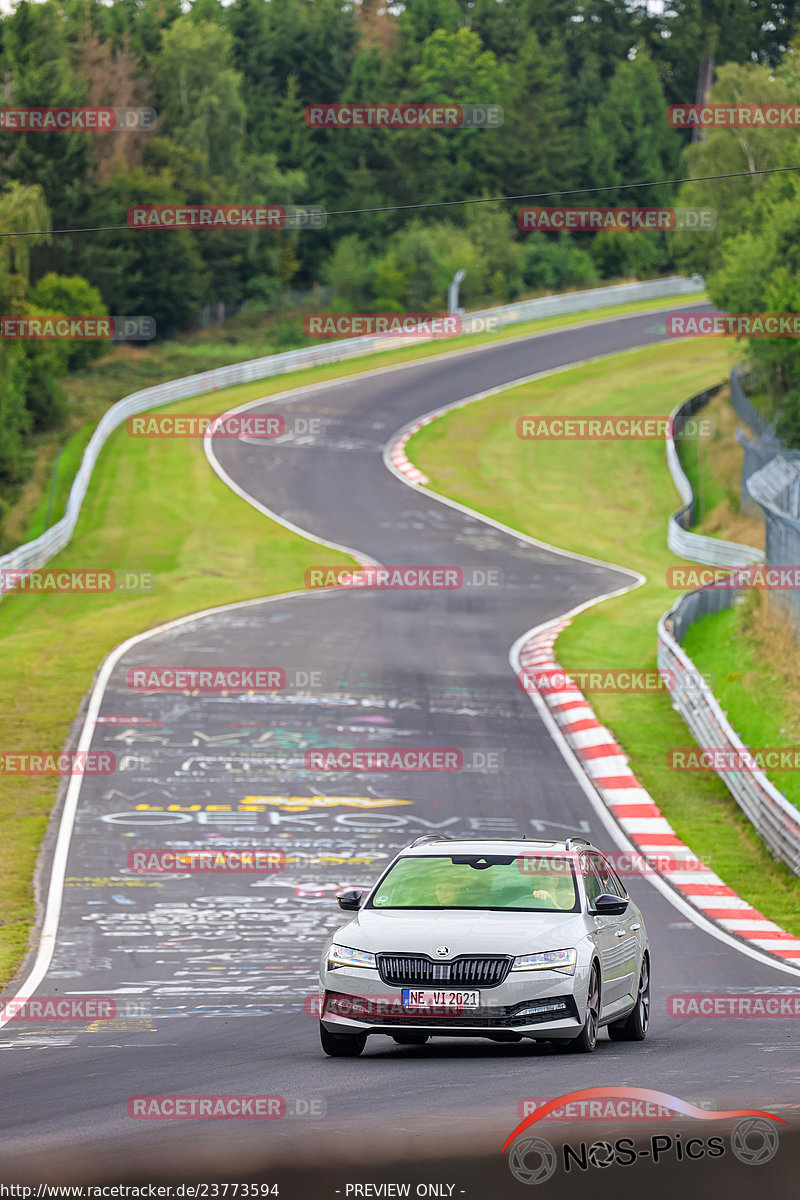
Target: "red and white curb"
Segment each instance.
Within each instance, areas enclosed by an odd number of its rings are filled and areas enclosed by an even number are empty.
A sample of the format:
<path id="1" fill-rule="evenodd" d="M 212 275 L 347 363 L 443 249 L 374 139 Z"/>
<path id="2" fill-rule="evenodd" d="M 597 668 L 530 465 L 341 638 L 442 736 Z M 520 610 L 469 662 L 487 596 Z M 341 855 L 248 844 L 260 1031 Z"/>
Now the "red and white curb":
<path id="1" fill-rule="evenodd" d="M 786 931 L 753 908 L 701 862 L 698 856 L 681 841 L 644 787 L 639 783 L 628 765 L 627 757 L 609 730 L 599 722 L 586 698 L 571 683 L 568 689 L 538 691 L 589 780 L 631 843 L 643 854 L 657 854 L 663 867 L 657 873 L 694 907 L 730 934 L 786 962 L 800 962 L 800 938 Z M 519 662 L 523 672 L 564 674 L 554 655 L 555 639 L 571 622 L 564 619 L 531 636 L 520 648 Z"/>
<path id="2" fill-rule="evenodd" d="M 429 479 L 420 469 L 413 465 L 406 455 L 405 448 L 410 438 L 425 425 L 430 424 L 435 417 L 431 416 L 407 426 L 401 433 L 387 448 L 387 456 L 395 470 L 411 483 L 415 485 L 425 485 L 429 483 Z"/>

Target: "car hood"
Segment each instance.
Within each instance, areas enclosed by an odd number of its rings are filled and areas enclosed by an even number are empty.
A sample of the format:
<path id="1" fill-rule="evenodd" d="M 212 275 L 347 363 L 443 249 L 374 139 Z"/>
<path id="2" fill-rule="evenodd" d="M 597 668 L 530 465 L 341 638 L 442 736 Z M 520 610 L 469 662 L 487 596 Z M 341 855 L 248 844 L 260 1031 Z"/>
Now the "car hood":
<path id="1" fill-rule="evenodd" d="M 490 911 L 445 912 L 365 909 L 337 931 L 333 940 L 352 947 L 378 953 L 415 953 L 437 958 L 437 947 L 448 946 L 447 958 L 465 954 L 507 954 L 516 955 L 576 945 L 586 934 L 584 919 L 581 913 L 521 913 Z"/>

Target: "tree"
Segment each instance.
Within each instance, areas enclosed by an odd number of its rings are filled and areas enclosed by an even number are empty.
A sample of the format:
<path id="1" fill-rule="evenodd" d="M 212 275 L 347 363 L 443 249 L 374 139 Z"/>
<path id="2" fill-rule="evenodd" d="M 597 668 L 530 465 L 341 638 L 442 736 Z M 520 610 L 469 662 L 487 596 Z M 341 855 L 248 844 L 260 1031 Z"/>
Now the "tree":
<path id="1" fill-rule="evenodd" d="M 580 132 L 571 113 L 566 89 L 567 69 L 564 49 L 560 41 L 555 37 L 545 51 L 535 32 L 529 32 L 520 46 L 511 77 L 511 88 L 504 106 L 504 122 L 501 128 L 487 132 L 485 152 L 490 162 L 496 166 L 500 189 L 503 193 L 517 195 L 559 190 L 574 185 L 581 161 Z M 557 203 L 557 198 L 545 202 Z"/>
<path id="2" fill-rule="evenodd" d="M 23 3 L 2 24 L 7 86 L 4 106 L 80 106 L 86 103 L 87 85 L 78 78 L 70 63 L 70 50 L 66 37 L 65 24 L 56 5 Z M 50 211 L 55 228 L 76 225 L 86 190 L 93 157 L 91 137 L 84 131 L 69 132 L 57 130 L 26 131 L 19 130 L 0 133 L 0 157 L 6 177 L 24 185 L 40 187 Z"/>
<path id="3" fill-rule="evenodd" d="M 55 363 L 59 354 L 53 345 L 37 347 L 32 343 L 0 341 L 0 482 L 17 483 L 26 477 L 30 461 L 27 446 L 28 436 L 38 421 L 33 408 L 28 402 L 31 396 L 43 412 L 53 409 L 58 401 L 57 386 L 52 385 L 52 372 L 47 372 L 46 365 Z M 0 302 L 4 315 L 23 316 L 28 310 L 25 297 L 32 248 L 49 240 L 49 234 L 31 232 L 50 229 L 50 215 L 40 186 L 24 186 L 14 181 L 0 195 L 0 235 L 0 275 Z M 33 367 L 34 359 L 43 376 L 40 380 Z M 31 234 L 14 238 L 12 234 Z"/>
<path id="4" fill-rule="evenodd" d="M 331 305 L 332 311 L 345 312 L 367 311 L 371 308 L 373 274 L 370 256 L 367 248 L 356 235 L 348 235 L 339 240 L 333 255 L 324 272 L 325 281 L 334 288 L 334 296 Z"/>
<path id="5" fill-rule="evenodd" d="M 672 251 L 681 270 L 709 275 L 720 267 L 724 243 L 748 224 L 748 214 L 755 199 L 765 190 L 767 177 L 759 174 L 761 170 L 795 164 L 800 150 L 800 132 L 791 129 L 711 128 L 704 142 L 694 143 L 685 150 L 680 174 L 699 178 L 681 188 L 678 198 L 679 205 L 709 207 L 716 213 L 716 229 L 694 236 L 681 233 L 671 234 Z M 790 104 L 800 102 L 800 79 L 793 64 L 787 63 L 786 69 L 774 74 L 767 67 L 730 63 L 720 68 L 710 96 L 710 103 L 735 104 L 763 103 Z M 736 174 L 740 177 L 717 180 L 701 177 Z"/>
<path id="6" fill-rule="evenodd" d="M 665 117 L 666 104 L 657 71 L 649 54 L 641 49 L 634 59 L 621 63 L 616 71 L 603 101 L 591 109 L 587 120 L 586 155 L 586 181 L 612 190 L 594 193 L 600 204 L 627 204 L 652 205 L 664 203 L 669 199 L 671 189 L 660 186 L 616 190 L 615 186 L 624 182 L 643 182 L 675 176 L 680 150 L 680 139 L 676 132 L 668 127 Z"/>
<path id="7" fill-rule="evenodd" d="M 67 277 L 51 273 L 45 276 L 31 289 L 29 298 L 32 311 L 43 315 L 58 314 L 74 316 L 107 316 L 108 312 L 99 291 L 80 276 Z M 62 352 L 63 358 L 58 362 L 59 373 L 81 369 L 106 352 L 107 346 L 98 341 L 75 341 L 55 344 Z"/>
<path id="8" fill-rule="evenodd" d="M 98 289 L 111 312 L 123 315 L 149 316 L 155 319 L 158 337 L 168 337 L 188 327 L 205 302 L 209 302 L 208 279 L 197 244 L 199 239 L 216 237 L 216 231 L 181 228 L 130 229 L 98 233 L 85 250 L 85 276 Z M 118 170 L 109 183 L 98 192 L 95 210 L 90 212 L 90 223 L 126 226 L 128 209 L 135 204 L 180 204 L 184 202 L 169 172 L 152 174 L 142 168 L 129 169 Z"/>
<path id="9" fill-rule="evenodd" d="M 161 50 L 155 63 L 155 75 L 159 100 L 165 115 L 159 131 L 186 148 L 200 150 L 207 160 L 209 173 L 234 178 L 244 136 L 245 108 L 241 92 L 242 78 L 233 66 L 233 50 L 231 34 L 212 21 L 195 21 L 188 13 L 175 21 L 163 36 Z"/>

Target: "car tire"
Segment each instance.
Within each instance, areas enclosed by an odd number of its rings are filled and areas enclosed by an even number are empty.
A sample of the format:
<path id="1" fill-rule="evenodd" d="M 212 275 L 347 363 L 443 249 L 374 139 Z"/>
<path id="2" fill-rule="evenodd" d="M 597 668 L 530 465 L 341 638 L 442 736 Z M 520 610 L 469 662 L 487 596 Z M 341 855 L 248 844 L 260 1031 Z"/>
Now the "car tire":
<path id="1" fill-rule="evenodd" d="M 637 995 L 636 1006 L 624 1021 L 616 1022 L 608 1026 L 609 1037 L 613 1041 L 645 1041 L 649 1024 L 650 1000 L 650 983 L 649 960 L 646 954 L 643 959 Z"/>
<path id="2" fill-rule="evenodd" d="M 322 1048 L 325 1054 L 334 1057 L 355 1057 L 361 1055 L 366 1043 L 366 1034 L 341 1034 L 329 1032 L 321 1022 L 320 1024 L 320 1039 Z"/>
<path id="3" fill-rule="evenodd" d="M 421 1045 L 426 1043 L 429 1039 L 429 1035 L 414 1033 L 398 1033 L 391 1036 L 396 1043 L 400 1045 Z"/>
<path id="4" fill-rule="evenodd" d="M 592 1053 L 596 1048 L 599 1025 L 600 1003 L 600 982 L 598 969 L 596 965 L 592 967 L 587 997 L 586 1015 L 583 1027 L 578 1037 L 568 1042 L 567 1046 L 568 1052 L 579 1053 Z"/>

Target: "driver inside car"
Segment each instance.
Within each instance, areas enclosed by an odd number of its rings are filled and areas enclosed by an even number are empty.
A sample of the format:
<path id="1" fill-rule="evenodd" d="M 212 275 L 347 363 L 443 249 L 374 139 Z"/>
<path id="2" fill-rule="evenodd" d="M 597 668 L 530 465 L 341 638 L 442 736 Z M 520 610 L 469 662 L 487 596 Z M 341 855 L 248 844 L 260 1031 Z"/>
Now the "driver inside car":
<path id="1" fill-rule="evenodd" d="M 441 907 L 456 907 L 464 903 L 464 888 L 458 880 L 451 878 L 442 878 L 435 882 L 434 889 L 437 905 Z"/>
<path id="2" fill-rule="evenodd" d="M 570 874 L 560 873 L 549 873 L 542 876 L 534 876 L 533 881 L 532 895 L 536 899 L 555 909 L 562 910 L 567 910 L 573 907 L 575 900 L 574 885 Z"/>

